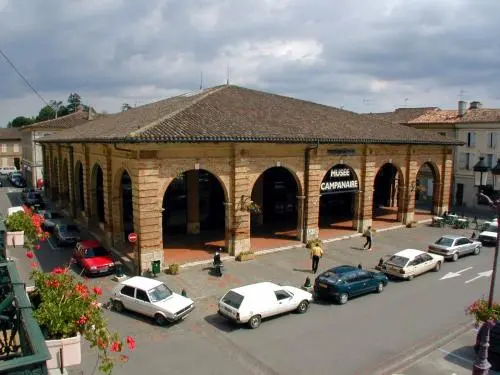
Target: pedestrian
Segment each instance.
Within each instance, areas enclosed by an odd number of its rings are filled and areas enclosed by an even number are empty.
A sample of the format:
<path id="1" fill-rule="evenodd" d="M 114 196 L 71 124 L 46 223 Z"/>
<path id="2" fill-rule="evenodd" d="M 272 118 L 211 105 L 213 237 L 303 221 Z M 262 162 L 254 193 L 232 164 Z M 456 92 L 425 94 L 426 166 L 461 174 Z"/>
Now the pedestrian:
<path id="1" fill-rule="evenodd" d="M 317 245 L 312 246 L 310 254 L 311 254 L 312 262 L 312 271 L 315 275 L 316 274 L 318 267 L 320 258 L 322 257 L 324 253 L 322 248 L 321 248 L 319 244 L 315 244 Z"/>
<path id="2" fill-rule="evenodd" d="M 360 262 L 357 267 L 357 268 L 361 270 L 362 269 L 362 265 Z"/>
<path id="3" fill-rule="evenodd" d="M 372 227 L 370 226 L 365 230 L 364 235 L 365 238 L 366 236 L 366 242 L 363 247 L 364 250 L 367 246 L 368 247 L 368 251 L 371 251 L 372 249 L 372 234 L 373 236 Z"/>

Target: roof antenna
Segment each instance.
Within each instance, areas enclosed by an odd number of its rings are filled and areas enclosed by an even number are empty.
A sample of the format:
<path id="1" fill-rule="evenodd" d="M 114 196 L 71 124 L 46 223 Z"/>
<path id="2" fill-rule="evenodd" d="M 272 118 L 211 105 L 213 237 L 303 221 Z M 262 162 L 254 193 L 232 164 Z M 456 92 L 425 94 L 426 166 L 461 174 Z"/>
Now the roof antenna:
<path id="1" fill-rule="evenodd" d="M 230 81 L 229 76 L 230 78 L 230 68 L 228 63 L 227 68 L 227 76 L 226 85 L 229 85 Z"/>
<path id="2" fill-rule="evenodd" d="M 203 88 L 203 71 L 201 71 L 200 74 L 200 90 L 204 89 Z"/>

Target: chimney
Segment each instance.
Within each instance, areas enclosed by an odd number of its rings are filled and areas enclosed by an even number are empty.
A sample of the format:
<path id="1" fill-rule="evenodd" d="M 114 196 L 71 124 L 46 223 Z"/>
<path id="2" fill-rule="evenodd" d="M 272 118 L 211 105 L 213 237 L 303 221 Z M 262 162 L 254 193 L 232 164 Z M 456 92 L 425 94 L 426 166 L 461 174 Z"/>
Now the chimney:
<path id="1" fill-rule="evenodd" d="M 463 117 L 465 115 L 467 108 L 467 102 L 462 100 L 461 100 L 459 101 L 458 102 L 458 115 L 459 117 Z"/>
<path id="2" fill-rule="evenodd" d="M 469 110 L 470 109 L 481 109 L 482 107 L 482 103 L 478 101 L 472 101 L 470 104 Z"/>

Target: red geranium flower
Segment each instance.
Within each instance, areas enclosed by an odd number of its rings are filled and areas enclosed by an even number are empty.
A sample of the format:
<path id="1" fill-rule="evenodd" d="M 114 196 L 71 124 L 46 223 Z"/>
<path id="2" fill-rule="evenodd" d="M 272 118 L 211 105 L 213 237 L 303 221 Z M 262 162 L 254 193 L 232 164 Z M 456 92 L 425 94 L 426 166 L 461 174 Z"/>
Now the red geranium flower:
<path id="1" fill-rule="evenodd" d="M 60 267 L 57 267 L 53 269 L 52 272 L 54 274 L 61 274 L 65 273 L 65 270 L 64 269 Z"/>
<path id="2" fill-rule="evenodd" d="M 102 289 L 98 287 L 94 287 L 93 290 L 96 295 L 102 295 Z"/>
<path id="3" fill-rule="evenodd" d="M 32 251 L 28 251 L 27 250 L 26 255 L 29 259 L 33 259 L 34 255 L 34 254 Z"/>
<path id="4" fill-rule="evenodd" d="M 76 286 L 76 290 L 79 295 L 84 298 L 88 296 L 88 288 L 84 285 L 80 283 L 79 282 Z"/>
<path id="5" fill-rule="evenodd" d="M 121 343 L 118 341 L 114 341 L 111 345 L 111 351 L 116 352 L 120 352 L 121 350 Z"/>
<path id="6" fill-rule="evenodd" d="M 35 244 L 35 249 L 38 250 L 40 250 L 41 247 L 38 243 L 36 246 Z"/>
<path id="7" fill-rule="evenodd" d="M 126 339 L 127 344 L 129 349 L 132 350 L 134 350 L 136 346 L 135 340 L 130 336 L 127 336 Z"/>
<path id="8" fill-rule="evenodd" d="M 35 262 L 31 262 L 30 265 L 32 269 L 34 269 L 38 267 L 37 263 Z"/>
<path id="9" fill-rule="evenodd" d="M 81 325 L 85 325 L 87 323 L 88 319 L 85 315 L 82 315 L 77 321 L 78 324 Z"/>

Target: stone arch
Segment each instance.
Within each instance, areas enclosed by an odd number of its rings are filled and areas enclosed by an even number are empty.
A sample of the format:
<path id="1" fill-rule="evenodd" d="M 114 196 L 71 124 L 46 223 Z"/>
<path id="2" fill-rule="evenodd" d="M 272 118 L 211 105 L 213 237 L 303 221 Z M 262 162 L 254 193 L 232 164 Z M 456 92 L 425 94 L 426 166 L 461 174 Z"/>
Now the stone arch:
<path id="1" fill-rule="evenodd" d="M 69 171 L 68 160 L 69 159 L 65 158 L 63 160 L 61 172 L 61 197 L 64 202 L 68 202 L 69 200 Z"/>
<path id="2" fill-rule="evenodd" d="M 282 164 L 278 165 L 276 163 L 272 164 L 269 164 L 262 168 L 261 168 L 255 173 L 252 172 L 248 182 L 249 188 L 250 190 L 248 195 L 251 195 L 254 186 L 258 179 L 267 171 L 272 168 L 283 168 L 287 170 L 294 178 L 297 185 L 297 195 L 302 197 L 304 191 L 303 184 L 301 179 L 295 170 L 286 164 Z"/>
<path id="3" fill-rule="evenodd" d="M 436 214 L 440 211 L 439 209 L 441 198 L 441 180 L 439 168 L 437 166 L 433 161 L 429 160 L 420 164 L 415 177 L 415 181 L 411 181 L 410 187 L 415 189 L 414 194 L 415 209 L 426 211 L 431 214 Z"/>
<path id="4" fill-rule="evenodd" d="M 390 221 L 402 221 L 405 203 L 405 182 L 403 170 L 399 164 L 388 161 L 380 165 L 375 175 L 373 185 L 373 195 L 372 218 L 375 218 L 379 216 L 385 216 L 389 217 L 396 206 L 397 208 L 396 220 L 388 219 Z"/>
<path id="5" fill-rule="evenodd" d="M 126 242 L 128 234 L 129 233 L 134 231 L 133 214 L 132 189 L 134 185 L 130 171 L 127 167 L 121 167 L 116 172 L 113 178 L 112 201 L 112 211 L 118 214 L 113 216 L 113 227 L 119 242 Z M 124 175 L 130 182 L 130 186 L 127 190 L 127 194 L 124 196 L 123 185 L 123 179 Z M 124 217 L 124 212 L 131 210 L 131 217 Z M 127 201 L 128 210 L 124 205 L 124 197 Z"/>
<path id="6" fill-rule="evenodd" d="M 99 223 L 104 223 L 105 221 L 104 191 L 104 176 L 102 168 L 97 161 L 92 168 L 91 179 L 91 202 L 92 206 L 91 213 L 92 218 L 98 220 Z"/>
<path id="7" fill-rule="evenodd" d="M 77 209 L 77 212 L 85 211 L 85 191 L 84 178 L 83 163 L 78 159 L 75 164 L 74 171 L 74 193 L 75 201 Z"/>

